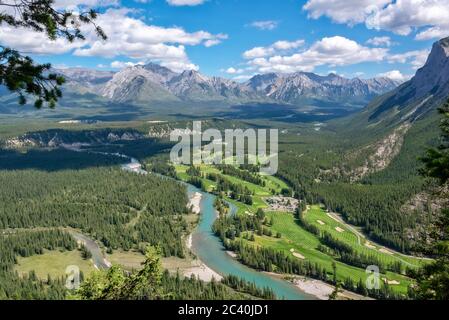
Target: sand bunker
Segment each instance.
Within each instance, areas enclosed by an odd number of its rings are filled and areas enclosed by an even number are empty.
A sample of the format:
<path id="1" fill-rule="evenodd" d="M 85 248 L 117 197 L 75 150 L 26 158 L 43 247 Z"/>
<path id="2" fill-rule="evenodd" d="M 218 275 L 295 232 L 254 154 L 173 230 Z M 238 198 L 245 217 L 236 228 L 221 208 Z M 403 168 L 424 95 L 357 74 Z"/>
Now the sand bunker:
<path id="1" fill-rule="evenodd" d="M 297 258 L 301 259 L 302 260 L 306 259 L 305 258 L 304 256 L 296 252 L 294 252 L 293 255 L 294 256 Z"/>
<path id="2" fill-rule="evenodd" d="M 300 259 L 304 260 L 305 258 L 303 255 L 297 252 L 294 252 L 296 251 L 292 248 L 290 251 L 292 254 L 294 256 L 299 259 Z"/>
<path id="3" fill-rule="evenodd" d="M 395 280 L 389 280 L 386 278 L 382 278 L 382 279 L 384 282 L 385 283 L 389 285 L 399 285 L 400 283 L 399 281 Z"/>
<path id="4" fill-rule="evenodd" d="M 323 221 L 319 220 L 317 220 L 317 224 L 318 223 L 321 225 L 325 225 L 325 223 Z"/>
<path id="5" fill-rule="evenodd" d="M 394 253 L 384 248 L 383 248 L 379 250 L 381 252 L 389 255 L 393 255 Z"/>
<path id="6" fill-rule="evenodd" d="M 376 247 L 369 242 L 367 242 L 369 241 L 365 242 L 364 246 L 365 244 L 365 248 L 366 247 L 370 249 L 376 249 Z"/>
<path id="7" fill-rule="evenodd" d="M 335 230 L 340 233 L 346 232 L 345 231 L 345 230 L 339 227 L 335 227 Z"/>

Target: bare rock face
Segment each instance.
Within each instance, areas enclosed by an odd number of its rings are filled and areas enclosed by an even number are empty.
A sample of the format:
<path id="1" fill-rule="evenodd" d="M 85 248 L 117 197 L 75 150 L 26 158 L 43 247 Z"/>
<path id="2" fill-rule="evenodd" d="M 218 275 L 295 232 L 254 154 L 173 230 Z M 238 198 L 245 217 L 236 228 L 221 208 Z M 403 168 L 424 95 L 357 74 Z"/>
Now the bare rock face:
<path id="1" fill-rule="evenodd" d="M 101 95 L 111 100 L 121 102 L 136 100 L 158 100 L 156 99 L 176 100 L 176 98 L 169 92 L 165 86 L 165 83 L 171 79 L 176 74 L 165 68 L 151 64 L 146 66 L 139 66 L 141 65 L 126 68 L 115 74 L 113 78 L 102 88 Z"/>
<path id="2" fill-rule="evenodd" d="M 436 42 L 433 46 L 432 50 L 424 67 L 418 70 L 415 76 L 412 80 L 411 84 L 416 91 L 415 98 L 418 98 L 423 96 L 429 92 L 436 94 L 447 95 L 449 92 L 449 37 Z"/>

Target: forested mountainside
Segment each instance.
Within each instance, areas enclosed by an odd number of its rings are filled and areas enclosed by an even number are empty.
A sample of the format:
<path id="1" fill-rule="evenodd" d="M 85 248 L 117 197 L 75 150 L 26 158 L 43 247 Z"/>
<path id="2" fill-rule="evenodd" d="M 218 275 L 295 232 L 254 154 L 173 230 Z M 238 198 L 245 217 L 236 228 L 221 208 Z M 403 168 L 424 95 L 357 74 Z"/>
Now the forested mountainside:
<path id="1" fill-rule="evenodd" d="M 422 165 L 419 159 L 424 156 L 427 148 L 437 145 L 439 133 L 437 109 L 449 98 L 449 38 L 436 42 L 424 67 L 418 70 L 413 78 L 396 89 L 376 99 L 360 112 L 352 116 L 329 123 L 327 129 L 332 133 L 330 141 L 336 140 L 333 144 L 323 143 L 321 148 L 316 148 L 326 155 L 315 155 L 315 159 L 323 164 L 305 163 L 288 154 L 283 158 L 284 164 L 280 167 L 281 172 L 309 202 L 323 202 L 332 210 L 340 213 L 349 222 L 362 227 L 372 238 L 403 251 L 426 250 L 422 247 L 422 240 L 426 240 L 431 232 L 430 227 L 434 221 L 442 201 L 442 194 L 436 194 L 431 180 L 426 180 L 418 173 Z M 297 170 L 302 165 L 302 172 Z"/>

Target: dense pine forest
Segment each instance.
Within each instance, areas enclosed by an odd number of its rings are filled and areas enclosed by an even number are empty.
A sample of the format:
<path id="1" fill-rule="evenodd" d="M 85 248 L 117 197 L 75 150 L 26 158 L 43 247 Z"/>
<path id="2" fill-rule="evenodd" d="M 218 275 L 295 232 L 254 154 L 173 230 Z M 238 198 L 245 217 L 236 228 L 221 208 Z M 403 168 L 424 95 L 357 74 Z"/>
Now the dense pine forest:
<path id="1" fill-rule="evenodd" d="M 161 245 L 165 256 L 185 256 L 180 239 L 187 226 L 182 216 L 187 213 L 187 199 L 185 188 L 176 182 L 153 176 L 140 176 L 127 173 L 117 168 L 101 168 L 76 171 L 72 170 L 49 173 L 40 171 L 1 171 L 0 176 L 0 199 L 3 204 L 0 210 L 0 228 L 69 227 L 79 229 L 97 239 L 109 250 L 121 249 L 128 250 L 143 242 L 155 245 Z"/>

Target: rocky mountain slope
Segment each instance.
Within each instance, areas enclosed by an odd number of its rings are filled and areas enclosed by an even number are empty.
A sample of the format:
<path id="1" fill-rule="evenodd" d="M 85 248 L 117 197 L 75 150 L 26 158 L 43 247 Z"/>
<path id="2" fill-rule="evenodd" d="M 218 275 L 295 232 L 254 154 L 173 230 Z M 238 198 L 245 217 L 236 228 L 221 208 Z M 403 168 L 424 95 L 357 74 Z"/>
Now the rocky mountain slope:
<path id="1" fill-rule="evenodd" d="M 274 73 L 262 75 L 257 75 L 248 81 L 245 86 L 255 91 L 260 92 L 277 101 L 293 104 L 301 103 L 306 98 L 310 98 L 331 101 L 351 102 L 350 101 L 366 102 L 374 97 L 394 89 L 401 83 L 387 78 L 361 79 L 357 78 L 347 79 L 332 73 L 326 76 L 322 76 L 311 73 L 299 72 L 291 74 L 278 74 Z"/>

